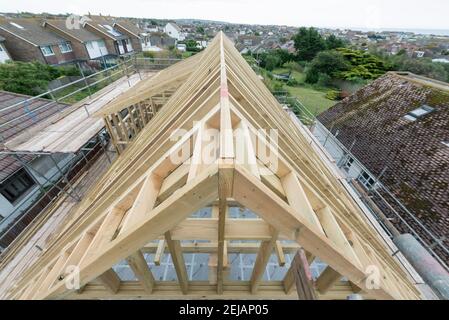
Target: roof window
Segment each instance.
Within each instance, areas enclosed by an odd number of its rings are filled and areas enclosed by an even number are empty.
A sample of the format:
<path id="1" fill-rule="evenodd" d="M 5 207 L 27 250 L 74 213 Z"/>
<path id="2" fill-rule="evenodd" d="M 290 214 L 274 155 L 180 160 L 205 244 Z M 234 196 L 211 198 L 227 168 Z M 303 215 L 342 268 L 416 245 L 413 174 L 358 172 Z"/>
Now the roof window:
<path id="1" fill-rule="evenodd" d="M 435 110 L 431 107 L 427 105 L 424 105 L 410 112 L 406 115 L 405 114 L 404 118 L 410 121 L 415 121 L 420 118 L 421 118 Z"/>
<path id="2" fill-rule="evenodd" d="M 20 29 L 24 29 L 24 27 L 18 24 L 13 22 L 8 22 L 15 27 Z"/>

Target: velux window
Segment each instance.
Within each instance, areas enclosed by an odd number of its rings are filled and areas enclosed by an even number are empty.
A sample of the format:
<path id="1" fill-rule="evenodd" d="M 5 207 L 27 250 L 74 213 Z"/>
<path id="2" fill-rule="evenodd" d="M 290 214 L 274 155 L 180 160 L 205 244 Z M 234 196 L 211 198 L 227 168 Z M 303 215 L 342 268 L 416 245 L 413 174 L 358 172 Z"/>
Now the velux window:
<path id="1" fill-rule="evenodd" d="M 415 121 L 434 111 L 434 108 L 431 107 L 427 105 L 424 105 L 410 112 L 406 115 L 405 114 L 404 118 L 410 121 Z"/>

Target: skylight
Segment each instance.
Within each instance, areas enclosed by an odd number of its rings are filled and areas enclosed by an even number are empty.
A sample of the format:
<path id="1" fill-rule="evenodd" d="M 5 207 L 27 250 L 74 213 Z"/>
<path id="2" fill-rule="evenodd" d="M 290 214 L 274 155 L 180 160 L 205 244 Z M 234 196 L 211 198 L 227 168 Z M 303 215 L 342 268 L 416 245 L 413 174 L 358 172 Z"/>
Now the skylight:
<path id="1" fill-rule="evenodd" d="M 18 24 L 13 22 L 8 22 L 15 27 L 20 29 L 24 29 L 24 27 Z"/>
<path id="2" fill-rule="evenodd" d="M 108 25 L 99 25 L 103 28 L 106 29 L 108 33 L 112 34 L 112 35 L 117 37 L 122 36 L 122 34 L 115 30 L 112 26 Z"/>
<path id="3" fill-rule="evenodd" d="M 434 108 L 431 107 L 427 105 L 424 105 L 410 112 L 406 115 L 405 114 L 404 118 L 410 121 L 415 121 L 420 118 L 434 111 Z"/>

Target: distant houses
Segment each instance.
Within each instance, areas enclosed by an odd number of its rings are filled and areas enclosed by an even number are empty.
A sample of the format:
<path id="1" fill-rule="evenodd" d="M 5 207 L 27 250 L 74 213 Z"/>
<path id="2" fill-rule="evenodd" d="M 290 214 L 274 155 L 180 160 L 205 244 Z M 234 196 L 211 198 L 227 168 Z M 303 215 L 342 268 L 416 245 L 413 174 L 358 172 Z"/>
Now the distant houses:
<path id="1" fill-rule="evenodd" d="M 113 27 L 120 32 L 130 37 L 133 47 L 135 51 L 139 52 L 143 51 L 144 46 L 146 48 L 150 42 L 150 35 L 136 25 L 124 19 L 114 21 Z"/>
<path id="2" fill-rule="evenodd" d="M 173 22 L 168 22 L 164 28 L 164 32 L 169 36 L 172 38 L 176 39 L 178 41 L 182 41 L 186 39 L 186 35 L 185 34 L 182 30 L 177 24 Z"/>
<path id="3" fill-rule="evenodd" d="M 99 59 L 107 56 L 110 54 L 107 49 L 104 41 L 101 36 L 91 32 L 84 28 L 75 29 L 71 28 L 68 28 L 65 20 L 46 20 L 43 24 L 44 28 L 58 34 L 60 36 L 70 40 L 73 49 L 78 59 L 83 60 L 88 60 Z"/>
<path id="4" fill-rule="evenodd" d="M 99 16 L 89 16 L 86 20 L 75 27 L 69 24 L 66 19 L 40 19 L 36 18 L 30 19 L 0 18 L 0 63 L 9 59 L 20 61 L 37 61 L 51 65 L 59 65 L 75 63 L 84 63 L 91 60 L 102 60 L 143 51 L 144 47 L 148 47 L 150 40 L 150 35 L 128 21 L 115 19 Z"/>
<path id="5" fill-rule="evenodd" d="M 49 30 L 44 29 L 40 21 L 36 19 L 0 19 L 0 35 L 5 39 L 4 44 L 10 55 L 13 60 L 26 61 L 38 61 L 52 65 L 59 65 L 69 63 L 77 60 L 76 56 L 73 50 L 72 43 L 68 40 Z"/>
<path id="6" fill-rule="evenodd" d="M 97 35 L 102 37 L 105 42 L 108 52 L 115 54 L 119 56 L 128 54 L 133 52 L 134 50 L 130 36 L 127 35 L 114 28 L 114 21 L 101 16 L 89 16 L 88 21 L 83 24 L 83 28 Z"/>

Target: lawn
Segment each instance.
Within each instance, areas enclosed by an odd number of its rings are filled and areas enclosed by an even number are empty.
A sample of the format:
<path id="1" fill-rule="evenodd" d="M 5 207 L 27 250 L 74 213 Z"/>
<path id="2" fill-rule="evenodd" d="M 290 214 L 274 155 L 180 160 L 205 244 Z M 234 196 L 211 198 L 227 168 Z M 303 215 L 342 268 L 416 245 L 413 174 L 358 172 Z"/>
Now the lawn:
<path id="1" fill-rule="evenodd" d="M 305 74 L 299 71 L 293 70 L 291 76 L 298 82 L 298 86 L 290 86 L 284 85 L 284 88 L 289 91 L 291 95 L 297 97 L 306 108 L 315 115 L 317 115 L 333 106 L 336 102 L 326 98 L 326 89 L 319 90 L 305 83 Z M 272 72 L 276 74 L 281 74 L 288 73 L 290 70 L 286 68 L 278 68 Z"/>
<path id="2" fill-rule="evenodd" d="M 315 115 L 318 115 L 333 106 L 337 102 L 328 99 L 325 97 L 326 93 L 321 91 L 316 90 L 312 88 L 299 86 L 295 87 L 285 86 L 288 91 L 294 96 L 298 98 L 301 103 L 311 112 Z"/>

